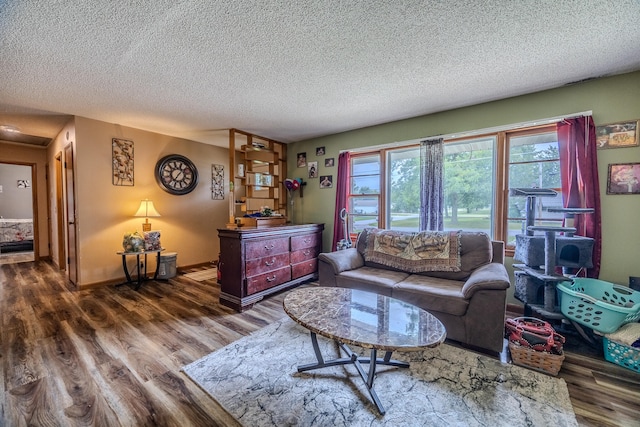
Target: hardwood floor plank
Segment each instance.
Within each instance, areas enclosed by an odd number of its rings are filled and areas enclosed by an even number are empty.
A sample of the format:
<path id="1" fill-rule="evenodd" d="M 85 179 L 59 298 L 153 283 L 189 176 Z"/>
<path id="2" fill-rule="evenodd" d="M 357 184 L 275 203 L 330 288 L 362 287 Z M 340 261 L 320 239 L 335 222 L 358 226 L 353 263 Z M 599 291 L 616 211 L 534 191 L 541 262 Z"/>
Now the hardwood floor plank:
<path id="1" fill-rule="evenodd" d="M 58 332 L 49 338 L 45 338 L 42 342 L 47 359 L 46 363 L 52 377 L 60 378 L 64 384 L 64 396 L 69 403 L 61 405 L 68 424 L 89 426 L 100 425 L 118 425 L 117 416 L 108 404 L 93 380 L 92 369 L 84 364 L 82 354 L 69 335 L 68 328 L 61 328 Z"/>
<path id="2" fill-rule="evenodd" d="M 30 383 L 46 376 L 47 372 L 43 361 L 40 354 L 38 337 L 28 332 L 34 329 L 27 324 L 24 324 L 32 320 L 27 317 L 23 319 L 13 318 L 12 324 L 13 328 L 3 328 L 3 338 L 0 352 L 2 355 L 3 375 L 6 388 L 10 390 L 14 387 Z"/>
<path id="3" fill-rule="evenodd" d="M 4 400 L 6 404 L 7 411 L 4 418 L 6 426 L 60 426 L 63 415 L 58 402 L 53 398 L 59 393 L 56 383 L 49 378 L 45 377 L 36 380 L 30 383 L 11 388 Z"/>
<path id="4" fill-rule="evenodd" d="M 169 425 L 173 419 L 169 410 L 149 393 L 147 389 L 122 361 L 116 360 L 98 366 L 101 380 L 100 386 L 114 411 L 123 425 L 130 425 L 134 419 L 138 425 Z"/>
<path id="5" fill-rule="evenodd" d="M 165 372 L 169 367 L 164 365 L 159 361 L 158 354 L 162 354 L 162 346 L 149 339 L 143 334 L 123 322 L 121 327 L 109 329 L 98 329 L 96 333 L 101 344 L 110 355 L 115 359 L 119 359 L 125 362 L 131 371 L 139 378 L 141 382 L 145 382 Z"/>
<path id="6" fill-rule="evenodd" d="M 173 372 L 166 372 L 165 374 L 154 379 L 153 384 L 157 387 L 159 396 L 171 396 L 171 400 L 165 400 L 166 404 L 172 407 L 174 415 L 178 420 L 181 425 L 206 426 L 218 426 L 220 424 L 214 420 L 207 410 L 197 404 L 196 400 L 192 394 L 190 389 L 185 385 L 185 381 L 191 381 L 183 376 Z"/>

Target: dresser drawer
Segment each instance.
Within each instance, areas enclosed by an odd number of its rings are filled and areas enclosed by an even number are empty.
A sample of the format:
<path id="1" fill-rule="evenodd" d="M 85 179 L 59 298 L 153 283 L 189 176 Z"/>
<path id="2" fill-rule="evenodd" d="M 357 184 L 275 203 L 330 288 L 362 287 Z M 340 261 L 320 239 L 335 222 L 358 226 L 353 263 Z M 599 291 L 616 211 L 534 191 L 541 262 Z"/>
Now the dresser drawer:
<path id="1" fill-rule="evenodd" d="M 265 257 L 246 261 L 245 266 L 245 273 L 246 277 L 255 276 L 270 271 L 289 266 L 289 254 L 285 252 L 280 254 Z"/>
<path id="2" fill-rule="evenodd" d="M 313 247 L 321 245 L 321 233 L 315 233 L 313 234 L 297 235 L 291 237 L 291 251 L 296 251 L 301 249 Z"/>
<path id="3" fill-rule="evenodd" d="M 247 278 L 247 294 L 249 295 L 267 289 L 271 288 L 280 284 L 291 280 L 291 268 L 288 264 L 286 267 L 259 275 Z"/>
<path id="4" fill-rule="evenodd" d="M 309 274 L 315 274 L 317 271 L 317 259 L 315 258 L 299 263 L 291 265 L 292 275 L 292 280 Z"/>
<path id="5" fill-rule="evenodd" d="M 289 237 L 282 237 L 280 238 L 260 240 L 247 242 L 245 248 L 245 257 L 247 260 L 252 259 L 261 258 L 278 254 L 289 252 Z"/>
<path id="6" fill-rule="evenodd" d="M 291 253 L 290 260 L 291 264 L 296 264 L 310 259 L 317 258 L 320 251 L 319 247 L 310 247 L 312 248 L 307 248 L 296 251 Z"/>

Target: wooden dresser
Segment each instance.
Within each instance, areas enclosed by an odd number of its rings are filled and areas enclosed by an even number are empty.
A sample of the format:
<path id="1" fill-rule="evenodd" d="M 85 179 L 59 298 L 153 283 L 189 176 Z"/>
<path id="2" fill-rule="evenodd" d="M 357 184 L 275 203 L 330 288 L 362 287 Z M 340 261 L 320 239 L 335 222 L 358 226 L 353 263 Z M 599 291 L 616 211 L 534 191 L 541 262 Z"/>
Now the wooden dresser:
<path id="1" fill-rule="evenodd" d="M 307 224 L 305 225 L 289 225 L 263 228 L 243 227 L 236 229 L 217 229 L 220 240 L 220 257 L 218 266 L 221 276 L 220 303 L 243 312 L 268 295 L 317 277 L 317 257 L 322 249 L 322 232 L 325 224 Z"/>

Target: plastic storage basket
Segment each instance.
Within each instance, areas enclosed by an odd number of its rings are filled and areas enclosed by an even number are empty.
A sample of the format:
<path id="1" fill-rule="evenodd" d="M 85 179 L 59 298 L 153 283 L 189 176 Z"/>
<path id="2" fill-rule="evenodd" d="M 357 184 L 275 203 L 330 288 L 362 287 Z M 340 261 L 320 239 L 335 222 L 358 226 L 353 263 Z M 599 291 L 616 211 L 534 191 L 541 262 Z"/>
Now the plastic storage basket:
<path id="1" fill-rule="evenodd" d="M 597 279 L 581 278 L 575 278 L 572 283 L 566 282 L 561 282 L 556 285 L 560 299 L 560 307 L 563 314 L 568 318 L 601 333 L 610 333 L 616 331 L 621 325 L 638 320 L 640 316 L 640 293 L 629 288 Z"/>
<path id="2" fill-rule="evenodd" d="M 606 337 L 603 338 L 604 353 L 605 359 L 608 361 L 640 373 L 640 349 L 628 346 L 611 340 Z"/>

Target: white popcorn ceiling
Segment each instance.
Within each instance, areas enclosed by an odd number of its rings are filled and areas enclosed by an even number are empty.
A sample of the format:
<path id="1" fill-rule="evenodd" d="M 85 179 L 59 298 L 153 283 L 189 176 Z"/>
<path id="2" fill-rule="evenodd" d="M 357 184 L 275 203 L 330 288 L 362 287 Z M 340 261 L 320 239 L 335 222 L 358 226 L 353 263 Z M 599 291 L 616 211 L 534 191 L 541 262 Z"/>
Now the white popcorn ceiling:
<path id="1" fill-rule="evenodd" d="M 42 0 L 44 1 L 0 1 L 0 119 L 32 110 L 80 116 L 214 144 L 226 145 L 224 129 L 237 128 L 286 142 L 291 142 L 557 87 L 580 80 L 640 70 L 640 0 L 584 1 L 556 0 L 406 1 L 395 0 L 345 1 L 280 0 L 264 1 L 141 1 Z"/>

